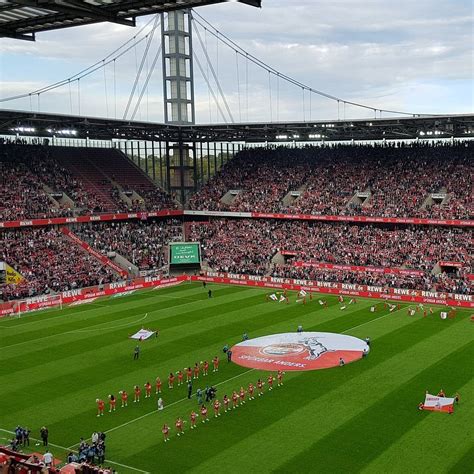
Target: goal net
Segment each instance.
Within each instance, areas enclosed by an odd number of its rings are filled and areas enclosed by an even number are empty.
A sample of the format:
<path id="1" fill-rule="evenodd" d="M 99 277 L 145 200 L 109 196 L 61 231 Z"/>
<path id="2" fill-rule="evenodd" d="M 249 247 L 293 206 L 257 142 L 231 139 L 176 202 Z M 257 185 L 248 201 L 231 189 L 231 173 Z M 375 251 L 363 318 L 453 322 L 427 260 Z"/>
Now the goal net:
<path id="1" fill-rule="evenodd" d="M 14 312 L 13 314 L 19 317 L 23 314 L 28 312 L 51 308 L 58 307 L 62 310 L 63 304 L 62 296 L 59 294 L 54 295 L 46 295 L 39 297 L 15 301 L 13 305 Z"/>

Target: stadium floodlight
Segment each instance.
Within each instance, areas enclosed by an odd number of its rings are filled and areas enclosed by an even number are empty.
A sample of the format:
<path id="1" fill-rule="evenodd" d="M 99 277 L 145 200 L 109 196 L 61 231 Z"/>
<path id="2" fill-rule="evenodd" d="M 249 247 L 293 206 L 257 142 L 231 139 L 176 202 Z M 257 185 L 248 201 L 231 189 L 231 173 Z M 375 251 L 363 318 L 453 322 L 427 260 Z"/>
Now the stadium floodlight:
<path id="1" fill-rule="evenodd" d="M 73 136 L 77 135 L 77 131 L 72 129 L 62 129 L 57 131 L 58 134 L 70 136 L 73 135 Z"/>
<path id="2" fill-rule="evenodd" d="M 279 140 L 284 140 L 288 139 L 288 135 L 282 134 L 278 135 L 276 135 L 276 139 Z"/>
<path id="3" fill-rule="evenodd" d="M 308 137 L 310 139 L 319 139 L 323 136 L 320 134 L 309 134 Z"/>
<path id="4" fill-rule="evenodd" d="M 298 134 L 293 134 L 293 139 L 299 139 L 300 137 L 300 135 Z"/>
<path id="5" fill-rule="evenodd" d="M 36 132 L 36 129 L 33 127 L 28 127 L 18 126 L 20 127 L 16 127 L 9 129 L 12 131 L 24 133 L 32 133 Z"/>
<path id="6" fill-rule="evenodd" d="M 424 136 L 425 134 L 425 132 L 420 130 L 419 133 L 420 136 Z"/>

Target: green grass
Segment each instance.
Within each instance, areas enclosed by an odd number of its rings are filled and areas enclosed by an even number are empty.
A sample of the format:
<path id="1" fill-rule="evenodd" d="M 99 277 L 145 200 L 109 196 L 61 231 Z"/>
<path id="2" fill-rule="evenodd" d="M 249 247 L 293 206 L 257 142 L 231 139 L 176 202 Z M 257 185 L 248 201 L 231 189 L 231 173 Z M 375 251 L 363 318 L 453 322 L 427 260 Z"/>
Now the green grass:
<path id="1" fill-rule="evenodd" d="M 175 287 L 138 293 L 128 297 L 105 299 L 89 305 L 42 312 L 17 319 L 0 320 L 0 438 L 8 438 L 17 424 L 29 427 L 36 438 L 42 425 L 48 426 L 55 456 L 65 460 L 67 449 L 94 431 L 107 431 L 107 457 L 119 473 L 156 472 L 361 472 L 372 473 L 389 472 L 472 473 L 474 469 L 474 328 L 467 311 L 458 311 L 456 319 L 441 321 L 438 308 L 427 318 L 406 316 L 406 306 L 394 313 L 368 311 L 373 301 L 363 300 L 341 312 L 335 298 L 328 297 L 329 308 L 324 309 L 315 301 L 303 306 L 293 302 L 289 305 L 266 302 L 261 289 L 213 285 L 213 299 L 199 284 L 185 284 Z M 169 373 L 217 355 L 222 358 L 219 373 L 200 379 L 200 388 L 208 383 L 217 384 L 219 397 L 266 374 L 225 362 L 221 349 L 225 343 L 238 343 L 245 331 L 252 337 L 295 330 L 299 323 L 307 330 L 338 332 L 364 338 L 369 335 L 373 342 L 369 357 L 343 367 L 316 371 L 287 373 L 283 385 L 231 412 L 198 427 L 179 438 L 174 435 L 174 421 L 179 415 L 188 421 L 190 410 L 197 407 L 196 399 L 186 400 L 186 388 L 164 389 L 165 411 L 157 413 L 155 396 L 97 419 L 95 399 L 125 389 L 131 394 L 133 385 L 153 382 L 158 374 L 164 381 Z M 416 410 L 427 389 L 434 393 L 442 387 L 449 394 L 460 391 L 462 399 L 453 416 Z M 140 361 L 133 361 L 134 342 L 127 335 L 143 327 L 161 330 L 160 338 L 142 342 Z M 165 421 L 172 426 L 171 442 L 162 442 L 161 427 Z"/>

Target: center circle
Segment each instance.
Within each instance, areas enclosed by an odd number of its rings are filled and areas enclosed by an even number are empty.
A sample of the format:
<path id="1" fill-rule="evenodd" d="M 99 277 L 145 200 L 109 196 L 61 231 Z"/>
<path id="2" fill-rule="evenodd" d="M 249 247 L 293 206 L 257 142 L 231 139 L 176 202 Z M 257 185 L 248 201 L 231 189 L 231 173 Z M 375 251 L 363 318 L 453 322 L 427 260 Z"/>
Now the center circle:
<path id="1" fill-rule="evenodd" d="M 274 371 L 279 370 L 302 371 L 322 369 L 341 365 L 341 360 L 346 364 L 359 359 L 368 353 L 370 348 L 365 341 L 355 337 L 336 333 L 318 332 L 303 332 L 299 333 L 284 333 L 269 335 L 247 340 L 232 346 L 232 361 L 239 365 L 260 370 Z"/>

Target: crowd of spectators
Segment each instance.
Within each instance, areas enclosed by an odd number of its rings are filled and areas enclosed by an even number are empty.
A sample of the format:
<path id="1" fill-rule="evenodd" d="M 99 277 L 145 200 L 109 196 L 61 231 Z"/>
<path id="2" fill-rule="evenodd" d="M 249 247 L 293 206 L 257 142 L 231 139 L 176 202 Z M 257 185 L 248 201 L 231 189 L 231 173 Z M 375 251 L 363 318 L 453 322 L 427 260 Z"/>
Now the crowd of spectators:
<path id="1" fill-rule="evenodd" d="M 201 241 L 204 258 L 211 269 L 233 273 L 316 278 L 326 281 L 339 281 L 364 284 L 400 286 L 404 288 L 443 289 L 456 288 L 457 292 L 466 293 L 472 291 L 471 285 L 464 277 L 464 272 L 471 271 L 473 246 L 471 230 L 466 229 L 428 226 L 408 227 L 385 227 L 373 225 L 350 225 L 342 223 L 326 223 L 307 221 L 286 221 L 247 219 L 226 220 L 216 219 L 202 223 L 194 223 L 190 228 L 191 240 Z M 420 270 L 424 272 L 423 277 L 412 277 L 374 273 L 347 272 L 309 268 L 297 268 L 292 264 L 279 265 L 273 262 L 275 255 L 284 251 L 292 253 L 295 260 L 359 266 L 393 267 Z M 439 261 L 449 261 L 463 263 L 463 268 L 451 273 L 433 273 Z"/>
<path id="2" fill-rule="evenodd" d="M 14 437 L 12 438 L 8 447 L 4 447 L 0 446 L 0 456 L 7 457 L 6 463 L 3 464 L 4 472 L 0 464 L 0 472 L 11 473 L 17 472 L 32 473 L 47 473 L 60 472 L 61 464 L 73 464 L 76 472 L 91 474 L 111 474 L 117 471 L 109 467 L 102 467 L 106 461 L 105 457 L 106 449 L 105 438 L 106 440 L 106 434 L 102 432 L 95 432 L 91 434 L 90 443 L 81 438 L 79 446 L 77 451 L 70 451 L 64 461 L 59 460 L 54 458 L 53 454 L 49 451 L 48 447 L 47 436 L 45 441 L 43 434 L 43 430 L 47 430 L 45 427 L 41 428 L 41 436 L 45 450 L 45 454 L 36 453 L 28 454 L 23 451 L 30 451 L 30 429 L 17 426 L 14 432 Z"/>
<path id="3" fill-rule="evenodd" d="M 18 299 L 78 288 L 109 283 L 120 278 L 107 267 L 70 241 L 56 229 L 50 228 L 30 228 L 18 230 L 7 230 L 0 232 L 0 260 L 10 265 L 24 277 L 24 282 L 17 284 L 0 284 L 0 300 Z"/>
<path id="4" fill-rule="evenodd" d="M 169 195 L 162 190 L 158 188 L 141 188 L 137 187 L 135 190 L 139 195 L 142 199 L 137 201 L 133 203 L 134 211 L 154 210 L 163 209 L 177 209 L 178 205 L 176 201 Z"/>
<path id="5" fill-rule="evenodd" d="M 190 208 L 197 209 L 267 212 L 278 212 L 285 211 L 289 213 L 381 216 L 390 217 L 423 217 L 468 219 L 474 217 L 473 192 L 473 155 L 474 146 L 472 142 L 456 143 L 404 143 L 380 145 L 338 145 L 297 148 L 255 148 L 242 151 L 222 168 L 190 201 Z M 240 191 L 230 204 L 222 203 L 221 198 L 230 190 Z M 447 194 L 446 198 L 441 205 L 427 199 L 431 193 Z M 291 191 L 301 191 L 301 197 L 284 204 L 282 200 Z M 352 199 L 359 192 L 369 194 L 367 199 Z"/>
<path id="6" fill-rule="evenodd" d="M 91 438 L 91 442 L 89 443 L 82 438 L 81 438 L 77 452 L 72 451 L 68 453 L 67 460 L 68 463 L 86 463 L 92 465 L 101 465 L 105 463 L 106 443 L 105 445 L 106 434 L 102 432 L 93 432 Z"/>
<path id="7" fill-rule="evenodd" d="M 88 186 L 76 175 L 51 156 L 49 147 L 40 145 L 24 145 L 8 144 L 0 147 L 0 191 L 2 198 L 0 205 L 0 220 L 17 220 L 50 217 L 59 217 L 106 212 L 132 212 L 162 209 L 173 209 L 177 207 L 176 202 L 163 191 L 151 184 L 145 188 L 136 190 L 142 199 L 133 200 L 130 205 L 122 199 L 119 189 L 113 186 L 107 176 L 103 175 L 104 189 L 108 189 L 107 199 L 99 192 Z M 61 199 L 63 194 L 72 200 Z M 50 192 L 46 190 L 45 185 L 49 188 Z"/>
<path id="8" fill-rule="evenodd" d="M 115 252 L 121 255 L 141 270 L 158 269 L 164 266 L 167 262 L 167 251 L 169 242 L 184 241 L 182 223 L 177 219 L 167 219 L 158 221 L 130 221 L 107 223 L 94 223 L 90 225 L 78 227 L 75 232 L 81 239 L 89 243 L 92 247 L 105 255 L 109 252 Z"/>

